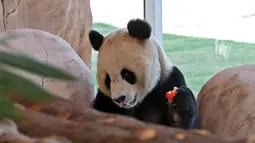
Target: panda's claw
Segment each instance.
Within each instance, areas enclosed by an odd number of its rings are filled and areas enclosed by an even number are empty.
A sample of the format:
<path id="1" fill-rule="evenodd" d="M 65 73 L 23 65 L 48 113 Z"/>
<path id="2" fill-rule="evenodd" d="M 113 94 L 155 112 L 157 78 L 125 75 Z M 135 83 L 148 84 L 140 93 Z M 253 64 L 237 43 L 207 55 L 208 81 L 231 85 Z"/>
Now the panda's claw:
<path id="1" fill-rule="evenodd" d="M 172 109 L 173 109 L 175 113 L 177 113 L 181 120 L 180 119 L 180 123 L 178 123 L 181 127 L 182 128 L 188 129 L 192 128 L 196 128 L 195 121 L 197 117 L 197 103 L 195 98 L 192 92 L 188 87 L 184 86 L 177 88 L 177 93 L 175 97 L 174 97 L 171 106 L 172 104 Z"/>

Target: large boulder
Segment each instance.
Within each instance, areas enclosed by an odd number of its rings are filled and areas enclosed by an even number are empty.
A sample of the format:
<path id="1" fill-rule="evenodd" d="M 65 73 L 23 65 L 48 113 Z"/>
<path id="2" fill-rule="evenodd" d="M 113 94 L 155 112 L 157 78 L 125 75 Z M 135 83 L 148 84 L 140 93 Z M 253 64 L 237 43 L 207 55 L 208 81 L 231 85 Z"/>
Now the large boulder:
<path id="1" fill-rule="evenodd" d="M 32 29 L 18 29 L 14 30 L 10 30 L 5 32 L 0 32 L 0 38 L 7 35 L 16 34 L 20 36 L 8 42 L 11 47 L 0 46 L 0 50 L 17 53 L 21 53 L 29 56 L 39 61 L 52 65 L 61 69 L 78 77 L 78 80 L 70 82 L 44 77 L 37 76 L 26 72 L 15 70 L 14 71 L 26 77 L 58 97 L 69 100 L 76 106 L 81 109 L 86 108 L 90 106 L 90 99 L 94 97 L 94 91 L 92 75 L 90 71 L 86 65 L 80 58 L 67 42 L 58 36 L 54 35 L 50 33 L 38 30 Z"/>
<path id="2" fill-rule="evenodd" d="M 20 28 L 29 28 L 41 30 L 54 34 L 59 36 L 68 42 L 75 50 L 81 58 L 87 65 L 90 69 L 91 57 L 91 47 L 88 38 L 88 31 L 92 26 L 92 16 L 90 6 L 90 0 L 34 0 L 2 0 L 0 3 L 1 4 L 0 11 L 0 30 L 8 30 Z"/>
<path id="3" fill-rule="evenodd" d="M 255 69 L 255 65 L 244 65 L 228 68 L 218 73 L 211 78 L 202 88 L 198 96 L 198 103 L 199 115 L 201 122 L 201 127 L 208 130 L 217 135 L 221 137 L 232 139 L 243 137 L 250 135 L 255 132 Z"/>

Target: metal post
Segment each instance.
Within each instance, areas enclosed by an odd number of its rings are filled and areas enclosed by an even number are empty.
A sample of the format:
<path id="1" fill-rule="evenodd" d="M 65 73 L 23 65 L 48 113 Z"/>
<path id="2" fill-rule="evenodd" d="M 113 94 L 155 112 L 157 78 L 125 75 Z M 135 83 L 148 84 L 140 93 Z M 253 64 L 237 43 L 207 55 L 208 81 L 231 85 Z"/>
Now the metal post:
<path id="1" fill-rule="evenodd" d="M 163 43 L 163 39 L 162 24 L 162 0 L 144 0 L 144 18 L 150 23 L 152 27 L 152 31 L 153 35 L 154 35 L 161 45 L 162 47 Z"/>

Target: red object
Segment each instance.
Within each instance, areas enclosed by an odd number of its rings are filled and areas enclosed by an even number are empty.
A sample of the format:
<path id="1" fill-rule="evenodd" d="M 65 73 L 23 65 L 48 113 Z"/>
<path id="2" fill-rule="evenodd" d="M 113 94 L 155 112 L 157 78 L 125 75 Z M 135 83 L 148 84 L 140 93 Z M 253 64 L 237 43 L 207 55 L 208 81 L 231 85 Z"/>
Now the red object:
<path id="1" fill-rule="evenodd" d="M 175 86 L 173 90 L 166 93 L 166 98 L 171 101 L 173 100 L 174 96 L 176 96 L 176 92 L 178 88 L 176 87 Z"/>

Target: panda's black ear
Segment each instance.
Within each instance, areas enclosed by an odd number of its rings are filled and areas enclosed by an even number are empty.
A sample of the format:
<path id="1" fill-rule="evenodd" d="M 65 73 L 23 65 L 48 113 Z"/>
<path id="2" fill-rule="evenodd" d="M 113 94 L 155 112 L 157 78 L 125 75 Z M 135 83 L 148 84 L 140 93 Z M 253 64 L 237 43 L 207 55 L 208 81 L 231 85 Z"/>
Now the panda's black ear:
<path id="1" fill-rule="evenodd" d="M 127 28 L 130 35 L 131 36 L 140 40 L 144 40 L 149 38 L 151 35 L 151 27 L 149 23 L 147 21 L 139 19 L 133 19 L 129 21 L 127 25 Z"/>
<path id="2" fill-rule="evenodd" d="M 104 36 L 98 32 L 94 30 L 90 30 L 89 33 L 89 39 L 92 46 L 94 50 L 98 51 L 100 48 L 103 42 L 104 38 Z"/>

